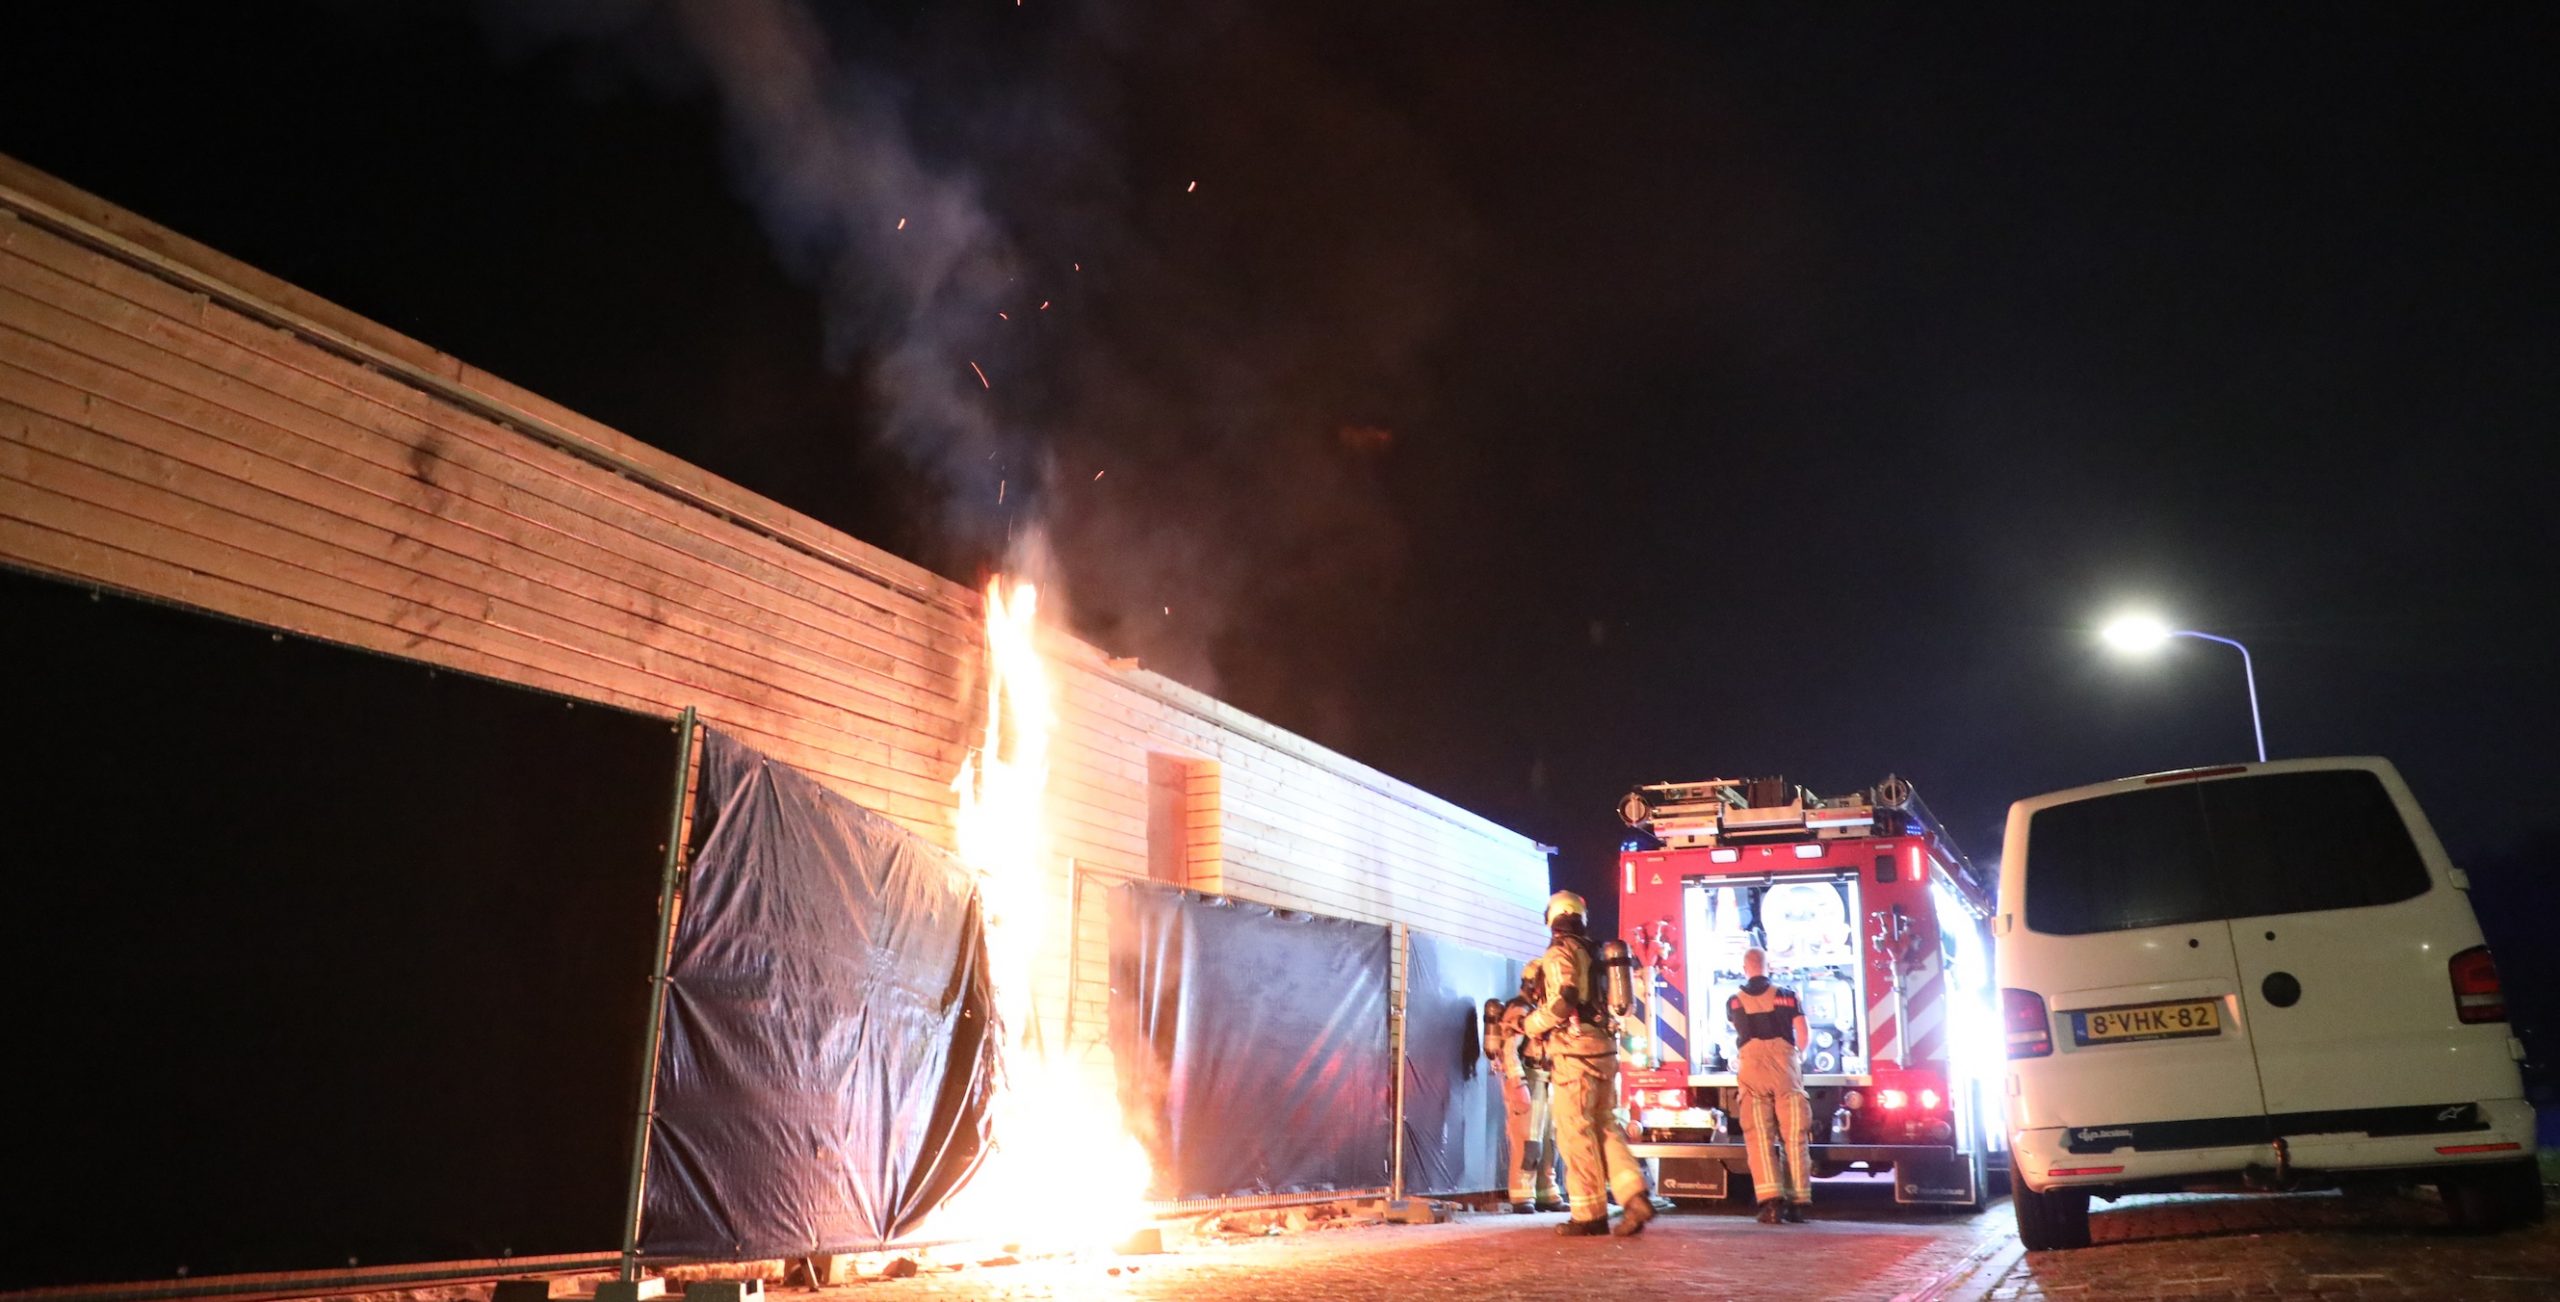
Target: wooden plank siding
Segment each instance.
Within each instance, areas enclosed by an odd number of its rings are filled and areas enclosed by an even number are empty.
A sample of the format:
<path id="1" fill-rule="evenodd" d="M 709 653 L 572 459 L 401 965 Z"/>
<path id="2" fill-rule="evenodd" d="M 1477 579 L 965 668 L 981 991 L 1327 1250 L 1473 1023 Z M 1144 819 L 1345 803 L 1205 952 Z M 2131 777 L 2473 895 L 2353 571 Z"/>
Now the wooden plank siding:
<path id="1" fill-rule="evenodd" d="M 952 776 L 973 740 L 981 698 L 978 594 L 2 157 L 0 161 L 0 562 L 618 707 L 700 716 L 944 846 L 951 844 Z M 1186 886 L 1429 933 L 1524 956 L 1540 941 L 1545 855 L 1525 837 L 1056 630 L 1045 631 L 1060 694 L 1050 799 L 1055 917 L 1067 918 L 1040 965 L 1037 1004 L 1047 1032 L 1089 1050 L 1107 1025 L 1107 889 L 1172 863 Z M 1181 760 L 1180 808 L 1150 824 L 1150 756 Z"/>

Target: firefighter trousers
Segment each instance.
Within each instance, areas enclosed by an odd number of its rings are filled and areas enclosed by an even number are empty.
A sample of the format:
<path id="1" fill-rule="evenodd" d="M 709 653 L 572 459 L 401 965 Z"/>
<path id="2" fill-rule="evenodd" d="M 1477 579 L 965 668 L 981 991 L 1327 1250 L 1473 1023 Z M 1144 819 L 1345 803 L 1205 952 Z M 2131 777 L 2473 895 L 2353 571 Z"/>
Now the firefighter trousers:
<path id="1" fill-rule="evenodd" d="M 1556 1147 L 1555 1124 L 1551 1109 L 1550 1081 L 1543 1071 L 1521 1077 L 1503 1076 L 1508 1160 L 1508 1193 L 1513 1202 L 1547 1202 L 1559 1199 L 1554 1160 Z"/>
<path id="2" fill-rule="evenodd" d="M 1613 1114 L 1617 1072 L 1615 1054 L 1580 1057 L 1559 1053 L 1554 1057 L 1552 1093 L 1558 1146 L 1562 1150 L 1571 1216 L 1577 1220 L 1605 1220 L 1609 1196 L 1614 1193 L 1621 1205 L 1630 1207 L 1649 1196 L 1645 1179 Z"/>
<path id="3" fill-rule="evenodd" d="M 1812 1116 L 1810 1100 L 1800 1086 L 1775 1090 L 1756 1089 L 1747 1081 L 1741 1086 L 1740 1099 L 1746 1155 L 1757 1198 L 1763 1202 L 1782 1197 L 1797 1202 L 1810 1202 L 1809 1139 Z M 1779 1162 L 1783 1155 L 1783 1185 Z"/>

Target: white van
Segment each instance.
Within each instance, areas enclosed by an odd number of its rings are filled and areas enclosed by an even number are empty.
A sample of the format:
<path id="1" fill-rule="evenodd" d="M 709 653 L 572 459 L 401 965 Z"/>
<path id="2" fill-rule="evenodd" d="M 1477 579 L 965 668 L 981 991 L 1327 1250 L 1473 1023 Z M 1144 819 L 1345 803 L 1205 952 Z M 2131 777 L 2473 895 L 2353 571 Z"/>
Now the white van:
<path id="1" fill-rule="evenodd" d="M 2125 779 L 2016 802 L 2009 813 L 1994 924 L 2007 1056 L 2006 1105 L 2017 1229 L 2031 1250 L 2087 1245 L 2090 1196 L 2211 1187 L 2282 1189 L 2359 1182 L 2434 1182 L 2458 1226 L 2493 1230 L 2541 1218 L 2534 1125 L 2496 972 L 2466 890 L 2397 770 L 2380 758 L 2336 758 L 2222 766 Z"/>

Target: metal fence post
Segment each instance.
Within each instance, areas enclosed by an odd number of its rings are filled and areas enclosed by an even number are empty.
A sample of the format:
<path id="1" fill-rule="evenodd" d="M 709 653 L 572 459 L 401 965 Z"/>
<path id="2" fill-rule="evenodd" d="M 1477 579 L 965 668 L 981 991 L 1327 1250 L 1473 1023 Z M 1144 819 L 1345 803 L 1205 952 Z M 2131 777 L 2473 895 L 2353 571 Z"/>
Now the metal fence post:
<path id="1" fill-rule="evenodd" d="M 679 870 L 682 862 L 697 726 L 695 709 L 686 707 L 675 725 L 679 738 L 661 884 L 646 1025 L 640 1059 L 619 1277 L 625 1284 L 637 1280 L 640 1222 L 646 1174 L 649 1134 L 654 1108 L 654 1084 L 663 1036 L 668 971 L 676 921 Z"/>
<path id="2" fill-rule="evenodd" d="M 1390 1200 L 1399 1202 L 1406 1198 L 1404 1159 L 1406 1125 L 1407 1035 L 1411 951 L 1409 926 L 1395 923 L 1393 931 L 1400 961 L 1396 964 L 1390 993 L 1393 1057 L 1392 1095 L 1393 1103 L 1391 1134 L 1392 1154 Z"/>

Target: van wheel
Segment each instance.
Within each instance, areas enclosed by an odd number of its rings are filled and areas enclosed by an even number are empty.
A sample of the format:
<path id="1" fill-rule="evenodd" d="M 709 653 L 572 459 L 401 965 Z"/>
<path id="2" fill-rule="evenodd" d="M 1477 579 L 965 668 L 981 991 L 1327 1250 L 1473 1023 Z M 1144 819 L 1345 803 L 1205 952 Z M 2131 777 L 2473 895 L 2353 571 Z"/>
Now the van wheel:
<path id="1" fill-rule="evenodd" d="M 2024 1247 L 2034 1251 L 2085 1248 L 2091 1243 L 2089 1220 L 2089 1195 L 2085 1189 L 2060 1188 L 2043 1192 L 2034 1191 L 2021 1180 L 2012 1179 L 2012 1200 L 2018 1235 Z"/>
<path id="2" fill-rule="evenodd" d="M 2492 1164 L 2448 1175 L 2436 1186 L 2455 1228 L 2486 1234 L 2538 1223 L 2545 1217 L 2544 1197 L 2538 1166 L 2532 1161 Z"/>

